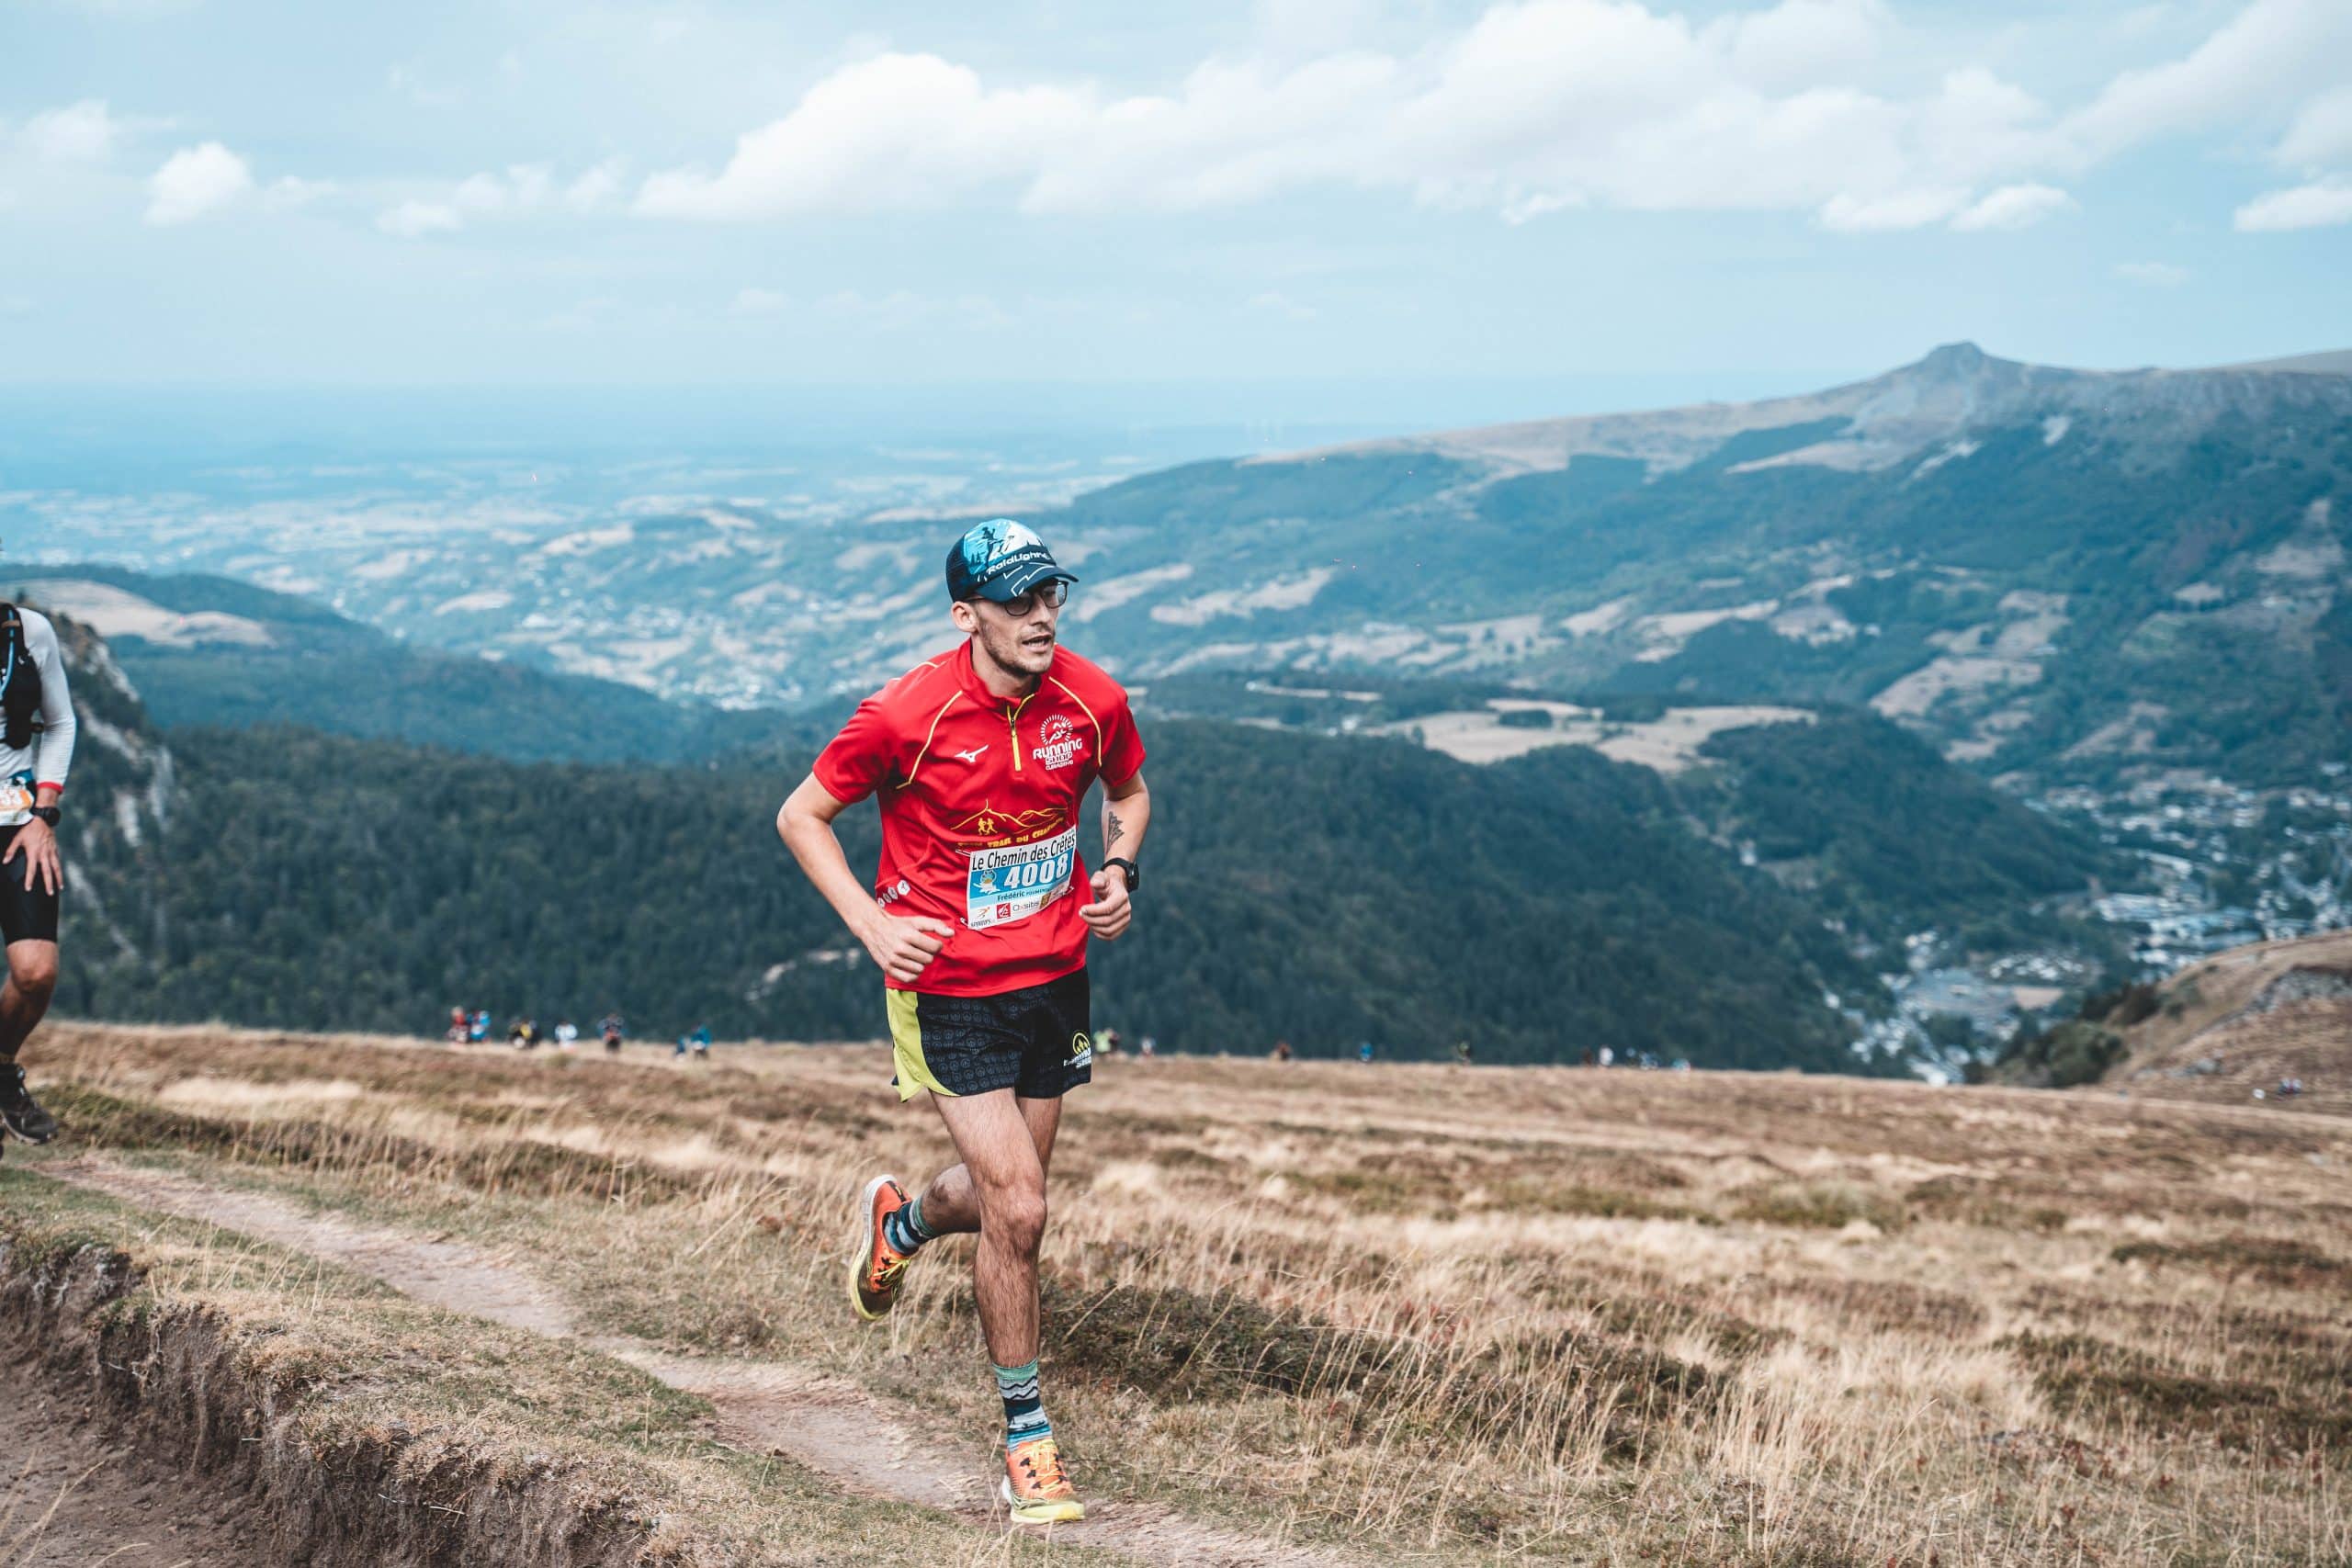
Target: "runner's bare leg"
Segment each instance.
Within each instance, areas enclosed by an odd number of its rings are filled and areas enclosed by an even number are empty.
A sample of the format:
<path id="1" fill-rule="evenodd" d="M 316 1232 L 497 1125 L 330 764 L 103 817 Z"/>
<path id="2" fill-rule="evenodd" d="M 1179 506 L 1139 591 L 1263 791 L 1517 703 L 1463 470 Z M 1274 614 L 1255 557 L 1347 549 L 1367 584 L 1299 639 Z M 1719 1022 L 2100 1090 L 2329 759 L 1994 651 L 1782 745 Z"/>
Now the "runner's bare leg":
<path id="1" fill-rule="evenodd" d="M 934 1235 L 978 1233 L 981 1221 L 977 1187 L 966 1164 L 959 1163 L 938 1173 L 920 1193 L 925 1228 Z M 1061 1099 L 1015 1099 L 1036 1148 L 1041 1168 L 1048 1169 L 1062 1103 Z"/>
<path id="2" fill-rule="evenodd" d="M 1019 1367 L 1035 1359 L 1038 1348 L 1037 1255 L 1046 1218 L 1046 1176 L 1059 1116 L 1060 1100 L 1021 1100 L 1006 1089 L 971 1097 L 933 1097 L 962 1162 L 941 1173 L 921 1197 L 924 1227 L 935 1234 L 977 1232 L 980 1238 L 975 1258 L 975 1296 L 991 1360 L 1001 1367 Z"/>

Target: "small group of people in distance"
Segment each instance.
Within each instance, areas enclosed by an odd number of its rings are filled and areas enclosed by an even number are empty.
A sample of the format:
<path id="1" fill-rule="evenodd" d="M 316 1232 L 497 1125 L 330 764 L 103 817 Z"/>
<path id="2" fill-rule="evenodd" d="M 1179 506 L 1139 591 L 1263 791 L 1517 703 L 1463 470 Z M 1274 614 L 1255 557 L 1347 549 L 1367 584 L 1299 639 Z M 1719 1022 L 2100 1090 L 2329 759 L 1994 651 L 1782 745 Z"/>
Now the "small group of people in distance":
<path id="1" fill-rule="evenodd" d="M 559 1021 L 550 1032 L 543 1032 L 533 1016 L 518 1015 L 511 1021 L 503 1037 L 507 1046 L 527 1051 L 548 1042 L 562 1052 L 575 1051 L 582 1032 L 568 1017 Z M 492 1037 L 492 1016 L 487 1009 L 474 1010 L 452 1006 L 443 1039 L 453 1045 L 487 1043 Z M 616 1011 L 607 1013 L 598 1026 L 607 1054 L 618 1053 L 626 1038 L 623 1018 Z M 707 1053 L 711 1038 L 707 1025 L 696 1032 L 702 1051 Z M 688 1037 L 681 1037 L 677 1054 L 684 1055 L 688 1049 Z"/>
<path id="2" fill-rule="evenodd" d="M 1587 1046 L 1580 1052 L 1579 1062 L 1582 1066 L 1604 1068 L 1622 1066 L 1650 1070 L 1667 1069 L 1680 1072 L 1690 1071 L 1690 1064 L 1686 1058 L 1677 1058 L 1669 1063 L 1663 1062 L 1654 1052 L 1627 1050 L 1620 1053 L 1611 1046 L 1604 1044 L 1597 1048 Z"/>

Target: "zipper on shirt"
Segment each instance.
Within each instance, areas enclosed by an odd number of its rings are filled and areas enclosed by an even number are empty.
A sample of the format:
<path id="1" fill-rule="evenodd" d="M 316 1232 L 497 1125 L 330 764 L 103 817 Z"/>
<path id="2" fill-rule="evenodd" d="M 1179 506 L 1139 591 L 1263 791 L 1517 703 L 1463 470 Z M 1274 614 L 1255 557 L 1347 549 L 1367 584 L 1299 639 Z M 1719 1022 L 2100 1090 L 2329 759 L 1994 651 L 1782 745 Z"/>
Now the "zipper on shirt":
<path id="1" fill-rule="evenodd" d="M 1008 739 L 1012 754 L 1013 770 L 1016 773 L 1022 772 L 1022 759 L 1016 727 L 1017 716 L 1030 698 L 1025 696 L 1007 710 Z"/>

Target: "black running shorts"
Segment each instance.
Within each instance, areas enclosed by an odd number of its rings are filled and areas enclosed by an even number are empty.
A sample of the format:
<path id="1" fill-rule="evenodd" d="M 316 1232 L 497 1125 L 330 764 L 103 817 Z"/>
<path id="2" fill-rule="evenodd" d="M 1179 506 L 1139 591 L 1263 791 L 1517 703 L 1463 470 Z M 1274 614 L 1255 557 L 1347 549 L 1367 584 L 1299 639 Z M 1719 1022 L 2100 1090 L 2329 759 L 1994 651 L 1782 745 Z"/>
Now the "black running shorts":
<path id="1" fill-rule="evenodd" d="M 60 894 L 47 886 L 45 877 L 34 890 L 26 889 L 27 855 L 19 854 L 0 867 L 0 934 L 9 943 L 24 941 L 56 942 L 59 929 Z M 0 852 L 4 852 L 17 829 L 0 825 Z"/>
<path id="2" fill-rule="evenodd" d="M 1046 983 L 989 997 L 951 997 L 893 989 L 886 992 L 895 1055 L 895 1083 L 903 1101 L 925 1091 L 961 1097 L 1010 1088 L 1023 1099 L 1053 1099 L 1091 1079 L 1090 987 L 1085 968 Z"/>

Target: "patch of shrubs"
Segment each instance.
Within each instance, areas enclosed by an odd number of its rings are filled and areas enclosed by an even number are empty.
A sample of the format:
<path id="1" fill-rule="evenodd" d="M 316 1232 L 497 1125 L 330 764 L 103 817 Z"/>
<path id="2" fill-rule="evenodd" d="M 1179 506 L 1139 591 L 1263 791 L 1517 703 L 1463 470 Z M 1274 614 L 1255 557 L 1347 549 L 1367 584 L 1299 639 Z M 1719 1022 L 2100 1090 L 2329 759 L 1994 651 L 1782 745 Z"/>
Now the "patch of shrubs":
<path id="1" fill-rule="evenodd" d="M 2006 1077 L 2030 1087 L 2068 1088 L 2097 1081 L 2122 1055 L 2126 1045 L 2122 1035 L 2098 1023 L 2079 1019 L 2062 1023 L 2045 1033 L 2027 1029 L 2012 1039 L 2004 1054 L 2002 1065 Z"/>
<path id="2" fill-rule="evenodd" d="M 2248 1274 L 2265 1282 L 2287 1288 L 2324 1288 L 2352 1276 L 2352 1267 L 2302 1242 L 2283 1238 L 2236 1235 L 2208 1242 L 2177 1245 L 2144 1240 L 2123 1244 L 2113 1248 L 2109 1258 L 2118 1263 L 2144 1262 L 2155 1265 L 2177 1262 L 2201 1266 L 2230 1275 Z"/>
<path id="3" fill-rule="evenodd" d="M 2209 1378 L 2183 1371 L 2145 1354 L 2086 1335 L 2041 1336 L 2028 1333 L 2006 1337 L 1999 1345 L 2020 1357 L 2042 1392 L 2062 1413 L 2113 1419 L 2134 1415 L 2161 1427 L 2209 1431 L 2222 1445 L 2247 1450 L 2319 1447 L 2340 1450 L 2352 1443 L 2352 1408 L 2341 1385 L 2292 1392 L 2252 1381 Z"/>
<path id="4" fill-rule="evenodd" d="M 2140 982 L 2126 984 L 2108 991 L 2092 995 L 2082 1005 L 2079 1015 L 2082 1020 L 2093 1023 L 2103 1023 L 2113 1029 L 2128 1029 L 2155 1015 L 2162 1004 L 2157 989 L 2152 983 Z"/>

